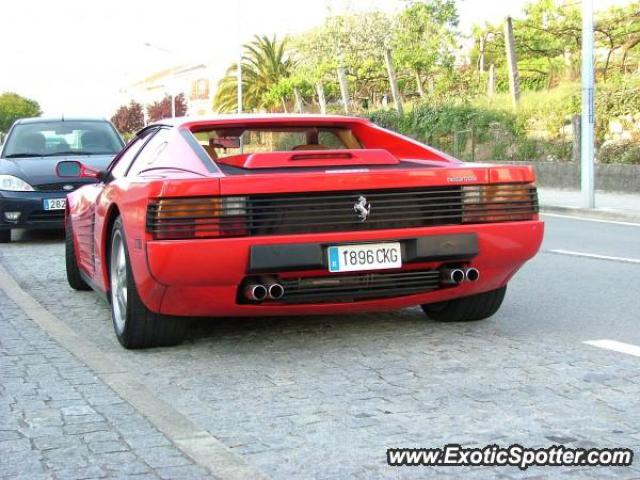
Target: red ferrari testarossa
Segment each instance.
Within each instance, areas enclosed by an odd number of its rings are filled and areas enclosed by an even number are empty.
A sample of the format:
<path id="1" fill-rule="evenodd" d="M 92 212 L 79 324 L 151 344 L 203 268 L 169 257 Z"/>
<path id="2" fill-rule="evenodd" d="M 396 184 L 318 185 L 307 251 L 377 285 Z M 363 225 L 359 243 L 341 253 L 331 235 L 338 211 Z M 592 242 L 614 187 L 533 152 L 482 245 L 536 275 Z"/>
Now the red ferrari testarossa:
<path id="1" fill-rule="evenodd" d="M 243 115 L 195 119 L 177 119 L 147 126 L 121 151 L 106 171 L 97 172 L 73 160 L 58 163 L 58 174 L 63 177 L 94 176 L 100 181 L 69 193 L 66 210 L 66 262 L 69 284 L 76 289 L 92 288 L 108 297 L 117 338 L 127 349 L 177 344 L 184 335 L 187 317 L 329 314 L 398 309 L 419 304 L 429 317 L 443 321 L 471 321 L 492 316 L 502 304 L 508 282 L 518 269 L 538 251 L 543 236 L 532 167 L 463 163 L 439 151 L 361 119 L 337 116 L 271 115 Z"/>

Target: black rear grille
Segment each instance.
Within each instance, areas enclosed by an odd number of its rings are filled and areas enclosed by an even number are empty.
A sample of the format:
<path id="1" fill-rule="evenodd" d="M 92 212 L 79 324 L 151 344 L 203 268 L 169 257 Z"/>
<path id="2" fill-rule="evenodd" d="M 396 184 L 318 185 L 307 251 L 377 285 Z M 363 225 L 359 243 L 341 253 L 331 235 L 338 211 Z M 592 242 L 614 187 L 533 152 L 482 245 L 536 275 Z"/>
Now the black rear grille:
<path id="1" fill-rule="evenodd" d="M 285 292 L 281 300 L 286 303 L 341 302 L 407 295 L 432 291 L 439 288 L 440 280 L 440 274 L 436 269 L 426 271 L 408 271 L 396 273 L 370 273 L 354 275 L 339 275 L 323 277 L 302 278 L 283 280 L 282 282 Z"/>
<path id="2" fill-rule="evenodd" d="M 408 190 L 389 190 L 334 192 L 326 194 L 291 194 L 272 196 L 249 196 L 247 210 L 249 232 L 253 235 L 347 231 L 418 227 L 492 221 L 508 221 L 529 219 L 538 209 L 536 188 L 528 184 L 514 184 L 502 187 L 505 191 L 493 201 L 487 200 L 481 193 L 482 186 L 428 188 Z M 360 196 L 364 196 L 371 209 L 366 221 L 360 221 L 354 207 Z M 487 214 L 493 217 L 488 221 Z"/>
<path id="3" fill-rule="evenodd" d="M 431 187 L 427 188 L 347 191 L 217 197 L 198 197 L 154 199 L 150 202 L 147 212 L 147 230 L 159 239 L 221 237 L 373 230 L 528 220 L 538 211 L 537 189 L 529 183 L 491 185 Z M 364 220 L 356 209 L 358 201 L 367 207 Z"/>

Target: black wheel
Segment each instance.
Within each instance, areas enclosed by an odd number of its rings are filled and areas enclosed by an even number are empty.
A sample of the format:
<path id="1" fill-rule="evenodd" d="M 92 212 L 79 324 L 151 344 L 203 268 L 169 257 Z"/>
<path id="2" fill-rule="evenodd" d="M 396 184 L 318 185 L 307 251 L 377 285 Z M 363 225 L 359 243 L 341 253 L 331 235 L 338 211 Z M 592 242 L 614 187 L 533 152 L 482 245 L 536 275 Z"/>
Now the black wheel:
<path id="1" fill-rule="evenodd" d="M 421 306 L 424 312 L 431 318 L 438 321 L 447 322 L 473 321 L 485 319 L 496 313 L 502 304 L 507 288 L 506 286 L 488 292 L 432 304 L 425 304 Z"/>
<path id="2" fill-rule="evenodd" d="M 166 316 L 152 312 L 143 303 L 137 291 L 130 264 L 122 221 L 119 216 L 114 223 L 111 235 L 109 267 L 110 287 L 110 299 L 114 329 L 119 342 L 124 348 L 135 349 L 175 345 L 182 342 L 186 330 L 187 320 L 183 318 Z"/>
<path id="3" fill-rule="evenodd" d="M 68 283 L 72 289 L 80 291 L 90 290 L 91 288 L 84 280 L 81 275 L 77 262 L 77 260 L 73 238 L 73 233 L 71 224 L 69 220 L 67 220 L 65 226 L 65 252 L 66 274 Z"/>
<path id="4" fill-rule="evenodd" d="M 0 230 L 0 243 L 10 243 L 11 239 L 11 230 L 9 229 L 5 230 Z"/>

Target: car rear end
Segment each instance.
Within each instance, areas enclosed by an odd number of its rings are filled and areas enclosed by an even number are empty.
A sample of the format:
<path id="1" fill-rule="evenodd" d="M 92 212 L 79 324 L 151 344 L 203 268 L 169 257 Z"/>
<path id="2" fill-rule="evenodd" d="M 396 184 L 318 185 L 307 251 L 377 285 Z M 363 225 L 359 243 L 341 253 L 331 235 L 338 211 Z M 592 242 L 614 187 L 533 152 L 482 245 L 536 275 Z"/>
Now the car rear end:
<path id="1" fill-rule="evenodd" d="M 164 290 L 154 308 L 168 315 L 245 316 L 351 312 L 394 309 L 448 300 L 493 290 L 504 286 L 518 269 L 539 250 L 544 227 L 538 218 L 538 201 L 531 167 L 498 166 L 444 165 L 404 161 L 397 166 L 319 168 L 304 171 L 268 170 L 247 174 L 235 171 L 212 180 L 193 180 L 188 187 L 177 189 L 165 185 L 157 189 L 163 193 L 149 202 L 146 219 L 148 272 Z"/>

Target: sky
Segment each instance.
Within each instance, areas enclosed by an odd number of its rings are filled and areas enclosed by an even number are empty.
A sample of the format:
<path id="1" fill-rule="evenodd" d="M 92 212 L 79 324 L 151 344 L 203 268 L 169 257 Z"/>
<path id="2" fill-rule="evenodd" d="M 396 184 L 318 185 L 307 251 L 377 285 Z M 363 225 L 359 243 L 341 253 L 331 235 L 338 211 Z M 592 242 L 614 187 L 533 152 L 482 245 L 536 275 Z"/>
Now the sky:
<path id="1" fill-rule="evenodd" d="M 400 0 L 185 0 L 178 2 L 159 2 L 155 0 L 21 0 L 1 2 L 0 12 L 0 92 L 11 91 L 38 101 L 45 115 L 85 115 L 110 117 L 122 100 L 123 88 L 159 70 L 183 63 L 213 63 L 221 73 L 237 56 L 238 46 L 255 34 L 294 34 L 321 24 L 327 14 L 355 10 L 374 10 L 397 11 L 404 3 Z M 461 30 L 468 31 L 473 23 L 496 22 L 508 15 L 518 16 L 527 0 L 458 0 Z M 599 9 L 613 3 L 624 4 L 630 0 L 594 0 Z"/>

